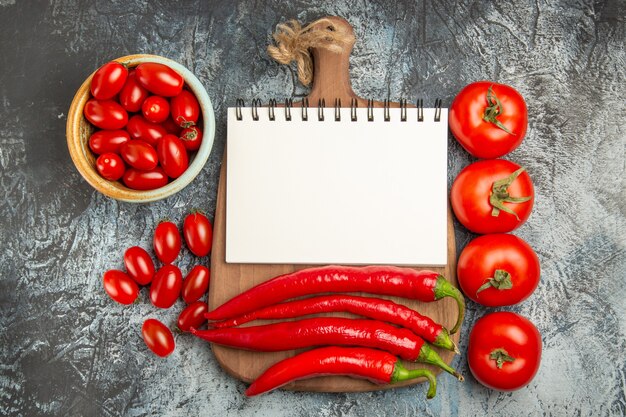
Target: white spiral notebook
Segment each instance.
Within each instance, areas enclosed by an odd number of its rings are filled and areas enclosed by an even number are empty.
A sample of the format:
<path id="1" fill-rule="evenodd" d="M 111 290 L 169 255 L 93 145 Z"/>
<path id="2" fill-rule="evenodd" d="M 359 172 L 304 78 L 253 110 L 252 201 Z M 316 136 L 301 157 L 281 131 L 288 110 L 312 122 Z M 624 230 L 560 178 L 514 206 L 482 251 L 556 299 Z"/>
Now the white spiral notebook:
<path id="1" fill-rule="evenodd" d="M 286 107 L 244 107 L 240 105 L 228 109 L 226 201 L 226 263 L 309 264 L 381 264 L 442 266 L 447 262 L 447 108 L 426 108 Z"/>

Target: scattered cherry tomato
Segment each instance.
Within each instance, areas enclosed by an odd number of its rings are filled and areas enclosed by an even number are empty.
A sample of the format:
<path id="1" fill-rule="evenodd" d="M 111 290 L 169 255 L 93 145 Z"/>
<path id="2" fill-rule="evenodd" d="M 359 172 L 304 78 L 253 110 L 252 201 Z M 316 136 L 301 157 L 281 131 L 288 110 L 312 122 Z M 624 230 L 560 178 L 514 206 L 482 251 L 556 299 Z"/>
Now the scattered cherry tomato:
<path id="1" fill-rule="evenodd" d="M 109 270 L 104 273 L 103 280 L 104 289 L 113 300 L 121 304 L 128 305 L 133 303 L 137 299 L 139 292 L 139 288 L 135 282 L 126 274 L 122 271 L 116 270 Z"/>
<path id="2" fill-rule="evenodd" d="M 161 123 L 165 121 L 169 116 L 170 109 L 169 102 L 165 98 L 158 96 L 150 96 L 143 102 L 142 107 L 142 113 L 145 119 L 153 123 Z"/>
<path id="3" fill-rule="evenodd" d="M 468 346 L 468 361 L 471 372 L 480 383 L 490 388 L 503 391 L 510 391 L 519 389 L 527 385 L 533 378 L 538 370 L 541 358 L 542 344 L 540 333 L 534 325 L 527 319 L 517 314 L 510 312 L 495 312 L 487 315 L 478 320 L 471 331 Z"/>
<path id="4" fill-rule="evenodd" d="M 112 98 L 120 92 L 126 81 L 128 74 L 127 68 L 118 62 L 109 62 L 98 69 L 94 74 L 91 81 L 90 90 L 93 97 L 98 100 L 107 100 Z"/>
<path id="5" fill-rule="evenodd" d="M 200 257 L 205 256 L 210 252 L 212 244 L 212 225 L 206 216 L 198 211 L 185 216 L 183 227 L 184 237 L 188 247 L 193 254 Z"/>
<path id="6" fill-rule="evenodd" d="M 527 107 L 523 98 L 515 89 L 507 85 L 484 81 L 469 84 L 459 92 L 452 103 L 449 114 L 449 124 L 451 132 L 462 146 L 471 154 L 479 158 L 490 159 L 502 156 L 517 148 L 524 138 L 528 123 Z"/>
<path id="7" fill-rule="evenodd" d="M 146 285 L 151 282 L 155 273 L 155 266 L 149 254 L 142 248 L 138 246 L 134 246 L 127 249 L 124 254 L 124 263 L 129 276 L 135 280 L 140 285 Z"/>
<path id="8" fill-rule="evenodd" d="M 129 134 L 124 130 L 101 130 L 94 133 L 90 136 L 88 144 L 92 152 L 98 155 L 110 152 L 119 154 L 119 147 L 130 140 Z"/>
<path id="9" fill-rule="evenodd" d="M 179 268 L 173 265 L 165 265 L 156 272 L 150 287 L 150 299 L 153 305 L 160 308 L 170 308 L 176 301 L 180 294 L 183 280 L 181 272 Z"/>
<path id="10" fill-rule="evenodd" d="M 188 155 L 182 140 L 175 136 L 170 134 L 167 134 L 159 141 L 157 149 L 158 155 L 158 160 L 166 173 L 171 178 L 177 178 L 184 173 L 188 166 Z"/>
<path id="11" fill-rule="evenodd" d="M 198 150 L 201 144 L 203 135 L 201 130 L 196 126 L 192 126 L 182 130 L 180 133 L 180 137 L 185 147 L 189 151 L 194 151 Z"/>
<path id="12" fill-rule="evenodd" d="M 144 101 L 149 95 L 149 92 L 142 86 L 137 81 L 134 69 L 129 75 L 119 95 L 119 101 L 122 107 L 129 112 L 138 112 L 141 108 Z"/>
<path id="13" fill-rule="evenodd" d="M 171 331 L 161 322 L 155 319 L 147 319 L 142 326 L 142 335 L 145 343 L 150 350 L 158 356 L 165 357 L 171 354 L 175 348 L 175 342 Z"/>
<path id="14" fill-rule="evenodd" d="M 201 327 L 207 321 L 203 314 L 208 313 L 208 306 L 206 302 L 196 301 L 185 308 L 180 314 L 178 318 L 177 325 L 180 330 L 184 332 L 188 332 L 192 328 L 197 329 Z"/>
<path id="15" fill-rule="evenodd" d="M 147 120 L 143 117 L 139 115 L 133 115 L 130 119 L 126 128 L 131 138 L 143 140 L 156 149 L 159 140 L 168 133 L 167 132 L 164 127 L 158 124 L 152 123 Z"/>
<path id="16" fill-rule="evenodd" d="M 172 98 L 170 105 L 172 119 L 179 125 L 184 128 L 192 126 L 196 124 L 200 115 L 200 109 L 199 104 L 194 94 L 187 90 L 182 90 L 179 94 Z"/>
<path id="17" fill-rule="evenodd" d="M 176 225 L 169 221 L 164 221 L 159 223 L 155 230 L 153 240 L 153 245 L 156 256 L 163 264 L 171 264 L 177 257 L 180 251 L 182 244 L 181 236 Z"/>
<path id="18" fill-rule="evenodd" d="M 534 198 L 534 188 L 529 175 L 518 165 L 510 161 L 496 159 L 475 162 L 466 167 L 458 174 L 451 188 L 451 205 L 458 220 L 470 231 L 481 234 L 510 232 L 524 223 L 528 218 L 532 210 Z"/>
<path id="19" fill-rule="evenodd" d="M 110 153 L 105 153 L 99 156 L 96 161 L 96 168 L 99 174 L 104 178 L 111 181 L 116 181 L 120 179 L 124 174 L 126 168 L 124 163 L 121 157 L 114 153 L 108 152 Z"/>
<path id="20" fill-rule="evenodd" d="M 161 167 L 157 167 L 149 171 L 143 171 L 132 168 L 127 169 L 122 178 L 125 185 L 129 188 L 137 190 L 150 190 L 159 188 L 165 186 L 168 182 L 168 177 Z"/>
<path id="21" fill-rule="evenodd" d="M 85 105 L 83 113 L 89 122 L 98 128 L 110 130 L 115 130 L 123 128 L 128 123 L 128 115 L 121 105 L 112 100 L 101 100 L 89 99 Z"/>
<path id="22" fill-rule="evenodd" d="M 132 167 L 140 170 L 147 171 L 154 169 L 158 164 L 158 158 L 156 150 L 148 143 L 142 140 L 131 140 L 120 147 L 120 153 L 125 162 Z"/>
<path id="23" fill-rule="evenodd" d="M 461 288 L 468 297 L 479 304 L 492 307 L 514 305 L 528 298 L 536 288 L 539 282 L 540 274 L 540 266 L 538 257 L 531 247 L 519 237 L 509 234 L 491 234 L 478 237 L 470 242 L 463 250 L 459 258 L 457 266 L 457 276 Z"/>
<path id="24" fill-rule="evenodd" d="M 178 95 L 182 90 L 184 83 L 182 76 L 168 66 L 160 63 L 142 63 L 136 67 L 136 76 L 139 83 L 150 92 L 156 95 L 166 97 L 172 97 Z"/>
<path id="25" fill-rule="evenodd" d="M 205 295 L 209 286 L 210 276 L 210 270 L 204 266 L 200 265 L 195 265 L 185 278 L 183 282 L 182 291 L 182 298 L 188 305 L 198 300 Z"/>
<path id="26" fill-rule="evenodd" d="M 172 134 L 179 136 L 180 131 L 181 132 L 182 128 L 175 123 L 171 117 L 168 117 L 161 125 L 163 126 L 167 133 Z"/>

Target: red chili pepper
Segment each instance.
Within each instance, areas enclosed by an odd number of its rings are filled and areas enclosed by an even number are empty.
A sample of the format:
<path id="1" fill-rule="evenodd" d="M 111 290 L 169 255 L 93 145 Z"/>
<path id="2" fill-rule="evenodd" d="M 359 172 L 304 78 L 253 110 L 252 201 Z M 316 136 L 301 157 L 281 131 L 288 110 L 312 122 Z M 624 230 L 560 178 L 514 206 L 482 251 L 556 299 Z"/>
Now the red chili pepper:
<path id="1" fill-rule="evenodd" d="M 430 271 L 417 271 L 413 269 L 390 266 L 376 266 L 356 267 L 331 265 L 320 267 L 310 268 L 279 276 L 260 284 L 233 298 L 207 314 L 209 320 L 225 320 L 292 298 L 320 293 L 337 292 L 361 292 L 410 298 L 425 302 L 435 301 L 447 296 L 453 297 L 457 303 L 459 311 L 457 321 L 450 333 L 458 331 L 464 316 L 465 303 L 462 294 L 440 274 Z"/>
<path id="2" fill-rule="evenodd" d="M 347 312 L 378 320 L 400 325 L 412 331 L 417 335 L 436 346 L 441 347 L 459 353 L 458 349 L 449 336 L 448 330 L 432 320 L 405 306 L 385 299 L 346 295 L 327 295 L 288 302 L 266 307 L 235 318 L 219 322 L 209 323 L 212 327 L 217 328 L 234 327 L 257 319 L 274 319 L 293 318 L 308 315 L 333 312 Z"/>
<path id="3" fill-rule="evenodd" d="M 270 352 L 306 348 L 314 346 L 335 345 L 369 347 L 381 349 L 407 360 L 431 364 L 439 367 L 463 381 L 462 376 L 443 361 L 439 355 L 424 340 L 407 329 L 399 328 L 380 321 L 331 317 L 317 317 L 306 319 L 240 328 L 197 330 L 192 328 L 191 332 L 196 336 L 207 341 L 227 346 L 250 350 Z"/>
<path id="4" fill-rule="evenodd" d="M 307 351 L 281 361 L 270 367 L 248 387 L 245 393 L 249 396 L 255 396 L 283 386 L 293 381 L 328 375 L 345 375 L 367 379 L 378 384 L 391 384 L 422 377 L 427 378 L 429 383 L 427 398 L 431 400 L 436 394 L 436 380 L 433 374 L 425 369 L 410 370 L 405 368 L 395 356 L 383 351 L 366 348 L 345 348 L 332 346 Z"/>

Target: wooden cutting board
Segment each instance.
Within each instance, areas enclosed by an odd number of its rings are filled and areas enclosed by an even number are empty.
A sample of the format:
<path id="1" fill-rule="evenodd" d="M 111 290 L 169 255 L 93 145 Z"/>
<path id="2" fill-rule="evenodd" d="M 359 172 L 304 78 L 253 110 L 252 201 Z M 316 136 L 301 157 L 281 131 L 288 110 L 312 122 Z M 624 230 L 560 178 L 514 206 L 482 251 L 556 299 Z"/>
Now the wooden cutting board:
<path id="1" fill-rule="evenodd" d="M 211 261 L 211 283 L 209 293 L 209 308 L 213 309 L 235 296 L 260 283 L 279 275 L 305 268 L 311 265 L 226 264 L 225 259 L 226 168 L 226 159 L 224 159 L 221 168 L 214 225 L 214 234 Z M 357 99 L 359 108 L 367 106 L 367 99 L 358 98 L 352 90 L 349 75 L 349 56 L 353 45 L 346 45 L 340 54 L 321 49 L 313 49 L 314 65 L 314 77 L 312 89 L 308 98 L 311 106 L 316 106 L 319 99 L 324 99 L 328 106 L 333 106 L 337 97 L 345 108 L 353 98 Z M 270 366 L 283 359 L 294 355 L 297 351 L 273 352 L 254 352 L 239 350 L 213 344 L 212 348 L 216 358 L 222 367 L 231 375 L 246 382 L 251 382 Z M 415 384 L 425 380 L 419 379 L 401 384 L 380 386 L 367 381 L 337 376 L 328 376 L 295 382 L 283 388 L 292 390 L 326 392 L 344 392 L 367 391 L 391 388 L 395 386 Z M 453 326 L 457 318 L 457 305 L 452 299 L 448 298 L 432 303 L 423 303 L 411 300 L 380 296 L 413 308 L 449 328 Z M 428 268 L 444 275 L 451 282 L 457 286 L 455 273 L 456 269 L 455 259 L 456 255 L 454 232 L 450 209 L 448 207 L 448 264 L 442 268 Z M 347 21 L 338 17 L 329 17 L 333 24 L 335 30 L 353 33 L 353 29 Z M 440 369 L 428 365 L 404 363 L 409 368 L 428 368 L 437 374 Z M 451 352 L 438 349 L 443 360 L 450 363 L 455 355 Z M 459 332 L 451 337 L 458 344 Z M 383 102 L 376 101 L 374 107 L 383 107 Z M 254 325 L 271 322 L 263 321 L 246 324 Z M 391 103 L 390 107 L 399 107 L 399 103 Z M 355 317 L 348 314 L 337 314 L 338 316 Z M 452 378 L 450 374 L 442 376 Z M 327 27 L 321 30 L 331 30 Z"/>

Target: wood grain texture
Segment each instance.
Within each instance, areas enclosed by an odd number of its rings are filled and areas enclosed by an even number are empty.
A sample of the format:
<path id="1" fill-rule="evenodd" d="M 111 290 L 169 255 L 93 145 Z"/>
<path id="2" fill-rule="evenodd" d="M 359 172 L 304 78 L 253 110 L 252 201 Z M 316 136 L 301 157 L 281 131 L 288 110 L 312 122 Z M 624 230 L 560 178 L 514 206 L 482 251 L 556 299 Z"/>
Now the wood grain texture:
<path id="1" fill-rule="evenodd" d="M 214 239 L 211 259 L 212 279 L 209 295 L 209 305 L 214 308 L 246 290 L 275 276 L 292 272 L 312 265 L 305 265 L 229 264 L 225 262 L 226 158 L 224 158 L 221 169 L 214 226 Z M 356 98 L 360 106 L 367 105 L 367 99 L 360 98 L 352 91 L 348 69 L 349 55 L 353 45 L 346 45 L 341 54 L 317 49 L 313 51 L 315 73 L 309 100 L 311 106 L 317 105 L 319 99 L 324 99 L 327 105 L 333 105 L 336 98 L 340 99 L 343 105 L 349 105 L 351 99 Z M 252 352 L 235 349 L 213 344 L 213 351 L 220 365 L 231 375 L 248 383 L 256 378 L 266 369 L 273 364 L 296 353 L 296 351 L 274 352 Z M 295 382 L 283 388 L 294 390 L 328 392 L 343 392 L 366 391 L 390 388 L 394 386 L 407 385 L 423 382 L 423 378 L 391 386 L 376 385 L 368 381 L 336 376 L 329 376 Z M 457 316 L 457 306 L 453 300 L 447 299 L 431 303 L 425 303 L 394 297 L 384 297 L 413 308 L 449 328 L 455 323 Z M 455 260 L 456 252 L 454 230 L 450 210 L 448 208 L 448 265 L 442 268 L 429 268 L 442 274 L 456 285 Z M 352 31 L 352 28 L 344 19 L 332 17 L 336 30 Z M 440 356 L 448 363 L 452 361 L 454 353 L 439 349 Z M 426 367 L 438 374 L 439 368 L 417 364 L 407 364 L 411 369 Z M 457 332 L 452 338 L 457 344 L 459 336 Z M 383 103 L 376 100 L 375 107 L 382 107 Z M 352 315 L 343 314 L 346 318 Z M 397 107 L 399 103 L 392 103 Z"/>

